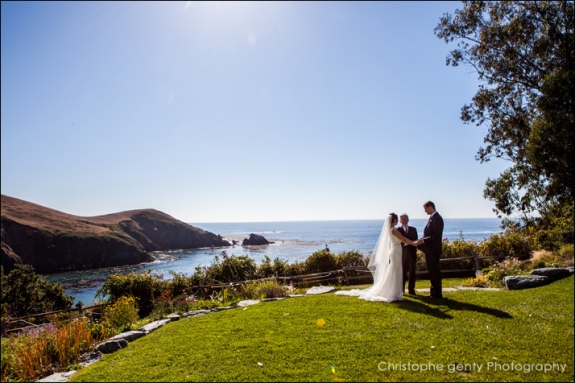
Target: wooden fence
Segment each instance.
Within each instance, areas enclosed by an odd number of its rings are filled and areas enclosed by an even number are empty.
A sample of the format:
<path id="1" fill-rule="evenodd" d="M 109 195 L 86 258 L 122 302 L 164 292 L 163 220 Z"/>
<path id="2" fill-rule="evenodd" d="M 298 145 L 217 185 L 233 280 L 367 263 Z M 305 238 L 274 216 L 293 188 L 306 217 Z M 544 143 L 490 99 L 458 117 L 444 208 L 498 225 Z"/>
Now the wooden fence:
<path id="1" fill-rule="evenodd" d="M 373 283 L 373 279 L 371 271 L 365 266 L 351 266 L 339 270 L 298 276 L 280 277 L 275 278 L 281 283 L 291 284 L 297 287 L 307 287 L 319 284 L 333 282 L 344 285 Z M 481 270 L 480 263 L 481 260 L 495 259 L 502 259 L 502 257 L 497 256 L 479 257 L 476 253 L 471 256 L 453 258 L 444 258 L 439 261 L 442 266 L 441 274 L 443 278 L 457 278 L 476 277 Z M 471 267 L 460 269 L 449 269 L 444 266 L 450 262 L 459 261 L 464 261 L 469 259 Z M 416 270 L 417 279 L 429 279 L 427 270 Z M 426 263 L 423 261 L 419 261 L 418 266 Z"/>
<path id="2" fill-rule="evenodd" d="M 85 307 L 80 306 L 73 308 L 29 315 L 16 318 L 11 318 L 7 321 L 6 326 L 5 333 L 8 334 L 12 332 L 24 331 L 41 325 L 47 323 L 53 322 L 55 320 L 47 320 L 46 317 L 53 316 L 56 318 L 60 317 L 57 321 L 59 322 L 73 319 L 83 315 L 89 316 L 93 318 L 99 318 L 103 315 L 104 307 L 108 304 L 101 304 Z M 41 323 L 33 323 L 29 321 L 39 317 Z"/>

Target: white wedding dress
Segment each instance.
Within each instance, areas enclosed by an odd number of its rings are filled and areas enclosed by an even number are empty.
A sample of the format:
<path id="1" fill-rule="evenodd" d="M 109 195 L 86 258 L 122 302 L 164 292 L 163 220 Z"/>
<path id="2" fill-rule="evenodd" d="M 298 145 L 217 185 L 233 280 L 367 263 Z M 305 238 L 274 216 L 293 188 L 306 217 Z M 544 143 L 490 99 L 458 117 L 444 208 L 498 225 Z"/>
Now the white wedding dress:
<path id="1" fill-rule="evenodd" d="M 340 290 L 334 294 L 338 295 L 357 296 L 361 299 L 372 301 L 391 302 L 404 300 L 403 296 L 404 288 L 402 266 L 402 254 L 401 241 L 395 236 L 391 234 L 391 216 L 387 216 L 385 222 L 369 262 L 368 267 L 372 272 L 374 280 L 373 286 L 365 289 Z"/>

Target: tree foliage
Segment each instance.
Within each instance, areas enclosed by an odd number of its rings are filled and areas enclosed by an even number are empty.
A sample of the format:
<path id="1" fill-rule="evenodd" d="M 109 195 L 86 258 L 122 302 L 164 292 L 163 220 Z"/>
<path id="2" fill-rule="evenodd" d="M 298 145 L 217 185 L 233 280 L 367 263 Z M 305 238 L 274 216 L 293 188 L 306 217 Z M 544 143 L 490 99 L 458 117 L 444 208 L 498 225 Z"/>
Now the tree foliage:
<path id="1" fill-rule="evenodd" d="M 36 273 L 33 267 L 29 265 L 23 265 L 17 264 L 13 270 L 8 274 L 4 275 L 2 267 L 1 276 L 1 306 L 2 316 L 8 314 L 12 317 L 17 317 L 39 313 L 48 312 L 67 309 L 71 308 L 74 298 L 66 294 L 64 289 L 60 283 L 51 283 L 41 275 Z"/>
<path id="2" fill-rule="evenodd" d="M 487 145 L 479 149 L 475 159 L 483 163 L 495 157 L 511 161 L 511 166 L 496 179 L 487 179 L 484 197 L 495 202 L 494 213 L 510 215 L 514 212 L 521 213 L 525 221 L 529 221 L 535 211 L 544 216 L 562 206 L 573 204 L 573 153 L 574 131 L 573 104 L 574 66 L 573 1 L 464 1 L 462 10 L 457 9 L 453 15 L 444 14 L 434 31 L 437 37 L 448 43 L 458 40 L 457 48 L 450 52 L 446 60 L 446 65 L 457 66 L 462 63 L 471 66 L 483 82 L 471 102 L 462 108 L 461 119 L 466 123 L 486 126 L 488 131 L 483 143 Z"/>

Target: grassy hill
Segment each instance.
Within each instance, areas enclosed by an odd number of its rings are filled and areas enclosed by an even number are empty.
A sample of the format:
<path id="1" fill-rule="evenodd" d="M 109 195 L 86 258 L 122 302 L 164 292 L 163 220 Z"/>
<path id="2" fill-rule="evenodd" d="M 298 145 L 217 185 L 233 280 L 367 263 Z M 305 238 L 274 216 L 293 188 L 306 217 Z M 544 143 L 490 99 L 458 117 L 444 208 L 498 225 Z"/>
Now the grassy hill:
<path id="1" fill-rule="evenodd" d="M 153 261 L 152 251 L 182 249 L 215 246 L 227 246 L 231 245 L 220 236 L 192 226 L 157 210 L 151 209 L 133 210 L 92 217 L 84 217 L 72 215 L 2 194 L 1 199 L 1 261 L 6 273 L 10 271 L 16 263 L 31 264 L 40 273 L 88 269 Z"/>

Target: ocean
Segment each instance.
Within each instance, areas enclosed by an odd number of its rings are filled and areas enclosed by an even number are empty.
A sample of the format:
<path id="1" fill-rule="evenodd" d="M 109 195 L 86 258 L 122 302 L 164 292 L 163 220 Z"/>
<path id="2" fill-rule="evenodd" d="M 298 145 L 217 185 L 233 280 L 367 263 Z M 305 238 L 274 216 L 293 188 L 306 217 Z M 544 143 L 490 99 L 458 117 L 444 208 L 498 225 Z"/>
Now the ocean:
<path id="1" fill-rule="evenodd" d="M 209 266 L 215 261 L 214 257 L 225 250 L 228 255 L 247 255 L 259 265 L 266 255 L 271 259 L 279 258 L 290 263 L 301 262 L 315 252 L 327 248 L 334 254 L 355 250 L 369 257 L 382 228 L 383 220 L 347 220 L 345 221 L 314 221 L 227 223 L 190 223 L 191 225 L 222 236 L 229 241 L 236 240 L 238 245 L 226 248 L 206 248 L 155 253 L 157 259 L 153 262 L 136 265 L 43 275 L 51 282 L 61 282 L 67 294 L 74 296 L 76 302 L 81 301 L 88 306 L 92 303 L 96 292 L 109 275 L 151 270 L 167 279 L 171 278 L 170 271 L 192 276 L 197 266 Z M 496 218 L 466 219 L 454 219 L 444 218 L 445 225 L 443 237 L 451 241 L 458 239 L 479 242 L 501 232 L 501 220 Z M 262 235 L 273 244 L 261 246 L 241 246 L 243 239 L 248 238 L 251 233 Z M 417 229 L 420 238 L 423 234 L 423 229 L 428 219 L 411 219 L 409 224 Z"/>

